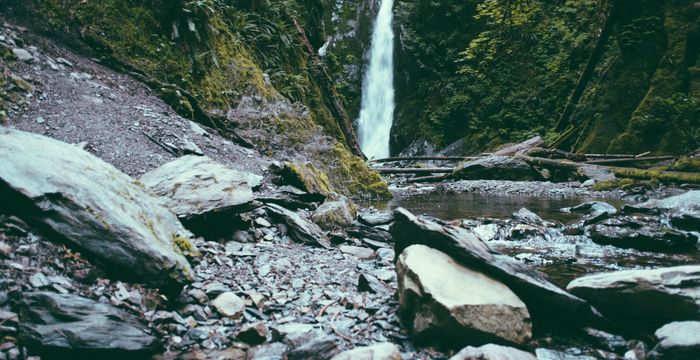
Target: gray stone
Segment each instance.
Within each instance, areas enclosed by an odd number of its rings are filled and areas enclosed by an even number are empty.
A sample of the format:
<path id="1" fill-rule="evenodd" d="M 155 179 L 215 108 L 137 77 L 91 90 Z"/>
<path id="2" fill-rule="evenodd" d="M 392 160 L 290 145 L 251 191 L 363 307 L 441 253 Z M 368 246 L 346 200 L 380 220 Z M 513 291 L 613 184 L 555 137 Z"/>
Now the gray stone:
<path id="1" fill-rule="evenodd" d="M 242 173 L 231 169 L 206 157 L 192 155 L 188 155 L 167 163 L 143 175 L 140 180 L 150 191 L 165 198 L 169 207 L 181 218 L 190 218 L 216 212 L 221 212 L 239 207 L 253 201 L 252 187 L 248 182 L 248 178 L 255 175 Z"/>
<path id="2" fill-rule="evenodd" d="M 525 208 L 521 208 L 516 212 L 512 214 L 512 218 L 518 221 L 530 224 L 542 224 L 543 220 L 539 216 L 533 212 Z"/>
<path id="3" fill-rule="evenodd" d="M 192 270 L 181 251 L 194 248 L 188 239 L 191 235 L 180 223 L 175 215 L 156 198 L 135 183 L 133 179 L 87 152 L 69 144 L 38 135 L 0 127 L 0 198 L 7 199 L 8 211 L 13 211 L 61 236 L 70 243 L 84 249 L 86 253 L 99 259 L 101 263 L 106 264 L 105 270 L 164 288 L 178 288 L 192 280 Z"/>
<path id="4" fill-rule="evenodd" d="M 652 358 L 659 359 L 673 359 L 686 360 L 697 359 L 700 352 L 700 321 L 683 321 L 681 322 L 674 322 L 663 326 L 656 331 L 655 335 L 659 342 L 652 351 Z"/>
<path id="5" fill-rule="evenodd" d="M 231 318 L 236 319 L 241 317 L 245 309 L 245 301 L 232 292 L 225 292 L 218 296 L 212 302 L 212 304 L 220 315 Z"/>
<path id="6" fill-rule="evenodd" d="M 402 360 L 401 354 L 397 346 L 391 343 L 381 343 L 368 346 L 355 348 L 351 350 L 345 351 L 333 357 L 332 360 Z"/>
<path id="7" fill-rule="evenodd" d="M 40 288 L 49 286 L 52 284 L 51 282 L 43 273 L 39 272 L 32 275 L 29 280 L 32 287 L 36 288 Z"/>
<path id="8" fill-rule="evenodd" d="M 664 324 L 674 321 L 700 318 L 700 265 L 689 265 L 649 270 L 629 270 L 596 274 L 576 279 L 569 284 L 567 289 L 573 293 L 589 301 L 606 315 L 615 320 L 626 322 L 642 330 L 653 330 Z"/>
<path id="9" fill-rule="evenodd" d="M 357 211 L 355 205 L 347 197 L 340 195 L 336 195 L 328 198 L 321 206 L 319 206 L 312 216 L 312 220 L 323 229 L 329 231 L 350 227 L 357 216 Z"/>
<path id="10" fill-rule="evenodd" d="M 284 344 L 279 342 L 267 344 L 262 345 L 249 349 L 247 353 L 246 360 L 287 360 L 288 347 Z"/>
<path id="11" fill-rule="evenodd" d="M 393 220 L 393 215 L 389 212 L 382 212 L 372 213 L 367 212 L 359 214 L 358 219 L 363 224 L 370 226 L 374 226 L 385 225 L 390 224 Z"/>
<path id="12" fill-rule="evenodd" d="M 529 313 L 524 303 L 506 286 L 490 277 L 456 263 L 452 258 L 441 252 L 423 245 L 414 245 L 404 249 L 397 262 L 397 275 L 399 287 L 399 311 L 413 336 L 420 340 L 429 338 L 442 340 L 446 343 L 454 343 L 458 345 L 478 345 L 493 341 L 509 342 L 517 344 L 525 344 L 532 336 L 532 327 Z"/>
<path id="13" fill-rule="evenodd" d="M 16 58 L 21 61 L 26 62 L 32 62 L 35 60 L 34 58 L 29 51 L 26 50 L 21 48 L 13 48 L 12 51 Z"/>
<path id="14" fill-rule="evenodd" d="M 21 322 L 19 336 L 22 343 L 36 351 L 55 357 L 76 358 L 83 354 L 90 354 L 96 357 L 119 354 L 129 357 L 156 351 L 159 347 L 157 338 L 152 336 L 148 328 L 139 322 L 138 318 L 122 310 L 75 295 L 46 292 L 23 293 L 21 301 Z"/>
<path id="15" fill-rule="evenodd" d="M 275 204 L 268 204 L 267 207 L 272 216 L 283 222 L 288 228 L 290 236 L 296 240 L 307 244 L 318 245 L 325 248 L 331 248 L 330 241 L 322 230 L 314 223 L 304 219 L 296 213 Z"/>
<path id="16" fill-rule="evenodd" d="M 533 355 L 527 352 L 515 348 L 492 344 L 488 344 L 478 347 L 472 347 L 470 346 L 463 349 L 448 360 L 536 360 L 537 358 Z"/>
<path id="17" fill-rule="evenodd" d="M 343 253 L 355 256 L 360 259 L 365 260 L 374 259 L 376 255 L 375 251 L 369 248 L 361 247 L 347 245 L 343 245 L 338 248 Z"/>

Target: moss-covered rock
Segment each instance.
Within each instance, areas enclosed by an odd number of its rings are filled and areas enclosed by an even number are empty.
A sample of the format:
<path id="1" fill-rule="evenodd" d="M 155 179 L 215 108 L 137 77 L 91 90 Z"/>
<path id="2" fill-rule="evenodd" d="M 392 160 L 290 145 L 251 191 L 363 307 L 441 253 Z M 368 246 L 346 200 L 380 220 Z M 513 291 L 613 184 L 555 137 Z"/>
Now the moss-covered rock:
<path id="1" fill-rule="evenodd" d="M 284 182 L 307 192 L 306 193 L 326 196 L 330 195 L 334 190 L 326 173 L 318 169 L 313 164 L 306 162 L 308 163 L 285 163 L 280 174 L 283 178 Z"/>
<path id="2" fill-rule="evenodd" d="M 328 199 L 320 206 L 316 210 L 312 216 L 312 220 L 323 229 L 329 231 L 345 228 L 351 226 L 353 222 L 357 217 L 357 209 L 355 205 L 351 200 L 344 196 L 335 194 Z"/>

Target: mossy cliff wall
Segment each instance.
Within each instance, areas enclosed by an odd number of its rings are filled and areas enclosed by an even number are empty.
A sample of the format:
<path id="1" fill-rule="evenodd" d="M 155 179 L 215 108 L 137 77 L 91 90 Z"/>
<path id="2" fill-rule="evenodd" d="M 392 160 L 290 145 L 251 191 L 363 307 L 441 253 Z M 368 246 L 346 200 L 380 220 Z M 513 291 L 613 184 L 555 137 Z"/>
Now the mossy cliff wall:
<path id="1" fill-rule="evenodd" d="M 460 140 L 464 142 L 463 151 L 477 152 L 503 143 L 519 141 L 536 134 L 547 135 L 548 140 L 560 139 L 559 146 L 568 150 L 595 152 L 637 152 L 682 153 L 700 147 L 700 76 L 698 54 L 700 46 L 700 2 L 689 0 L 569 0 L 544 1 L 470 0 L 398 0 L 396 5 L 397 55 L 397 107 L 392 146 L 394 152 L 402 150 L 417 140 L 426 140 L 439 148 Z M 610 36 L 580 99 L 570 118 L 571 130 L 562 138 L 563 131 L 552 132 L 590 57 L 614 5 L 618 7 Z"/>
<path id="2" fill-rule="evenodd" d="M 308 52 L 295 24 L 299 24 L 314 47 L 323 43 L 328 36 L 326 26 L 330 4 L 328 0 L 297 1 L 245 0 L 109 0 L 93 1 L 71 0 L 0 0 L 4 15 L 71 45 L 75 49 L 120 70 L 138 73 L 156 91 L 183 116 L 196 118 L 198 109 L 228 130 L 234 130 L 261 150 L 284 159 L 310 161 L 329 173 L 335 189 L 356 196 L 377 186 L 376 182 L 362 183 L 373 175 L 360 159 L 352 156 L 342 144 L 345 140 L 330 107 L 333 101 L 321 85 L 322 72 Z M 345 158 L 359 165 L 358 172 L 339 179 L 339 172 L 328 166 L 329 160 L 321 148 L 338 149 Z M 250 122 L 252 118 L 266 123 L 254 129 Z M 377 193 L 387 194 L 385 187 Z M 290 150 L 299 147 L 301 152 Z"/>

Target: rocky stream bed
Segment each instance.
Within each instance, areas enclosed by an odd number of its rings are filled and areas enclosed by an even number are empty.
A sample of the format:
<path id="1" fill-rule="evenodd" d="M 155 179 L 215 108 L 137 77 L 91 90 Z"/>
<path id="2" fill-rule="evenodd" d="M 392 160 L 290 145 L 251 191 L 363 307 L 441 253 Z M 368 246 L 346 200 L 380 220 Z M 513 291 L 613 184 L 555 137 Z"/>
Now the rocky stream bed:
<path id="1" fill-rule="evenodd" d="M 41 49 L 19 41 L 24 30 L 5 24 L 0 42 L 24 63 L 9 76 L 20 95 L 0 135 L 0 360 L 100 358 L 211 359 L 550 359 L 695 359 L 700 349 L 700 270 L 697 245 L 700 228 L 700 192 L 675 189 L 594 192 L 589 184 L 469 180 L 427 186 L 394 184 L 394 204 L 360 203 L 324 190 L 310 174 L 222 139 L 215 132 L 177 116 L 138 82 L 45 43 Z M 497 204 L 479 216 L 479 205 Z M 440 212 L 445 205 L 457 210 Z"/>

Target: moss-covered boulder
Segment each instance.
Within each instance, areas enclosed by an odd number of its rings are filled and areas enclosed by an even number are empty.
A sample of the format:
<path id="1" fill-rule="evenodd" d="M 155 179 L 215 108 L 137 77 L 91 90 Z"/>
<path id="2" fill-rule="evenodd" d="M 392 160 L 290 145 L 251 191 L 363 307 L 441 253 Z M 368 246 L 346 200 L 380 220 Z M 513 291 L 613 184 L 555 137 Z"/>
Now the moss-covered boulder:
<path id="1" fill-rule="evenodd" d="M 357 217 L 357 209 L 354 203 L 346 197 L 341 195 L 334 194 L 315 210 L 312 216 L 312 220 L 323 229 L 329 231 L 345 228 L 351 226 L 353 222 Z"/>

